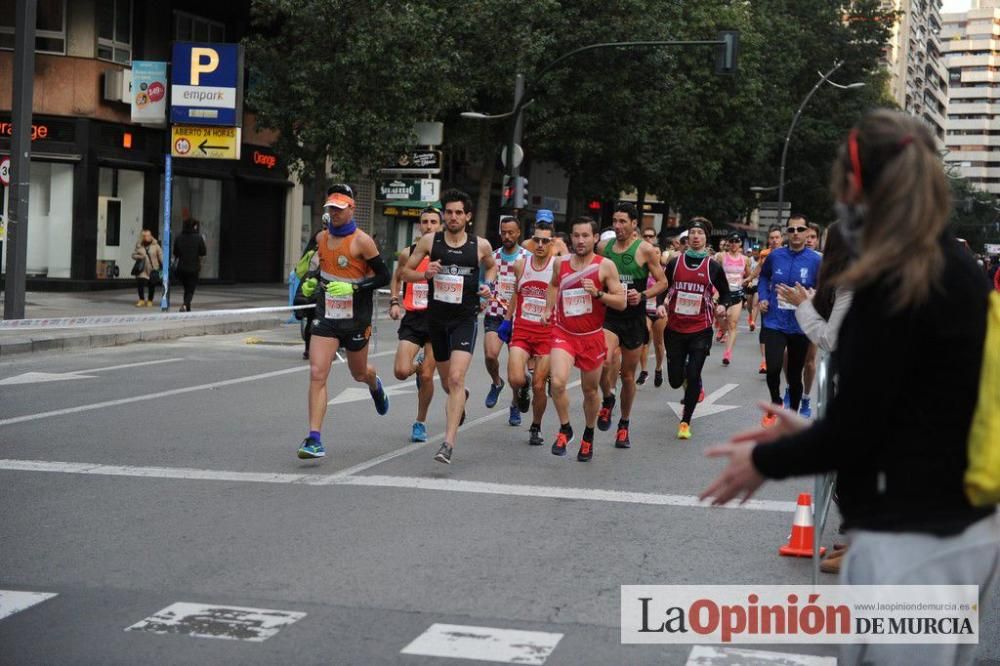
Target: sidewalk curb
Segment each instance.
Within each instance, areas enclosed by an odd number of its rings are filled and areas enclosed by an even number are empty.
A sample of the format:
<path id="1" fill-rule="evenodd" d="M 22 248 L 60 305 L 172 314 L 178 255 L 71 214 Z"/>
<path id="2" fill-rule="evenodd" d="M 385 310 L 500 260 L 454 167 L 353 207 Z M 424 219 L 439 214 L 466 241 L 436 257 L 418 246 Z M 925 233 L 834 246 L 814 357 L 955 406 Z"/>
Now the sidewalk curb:
<path id="1" fill-rule="evenodd" d="M 170 340 L 191 336 L 229 334 L 262 329 L 277 328 L 288 318 L 269 315 L 264 317 L 219 319 L 185 322 L 152 322 L 125 330 L 118 330 L 113 327 L 27 332 L 0 336 L 0 361 L 33 353 L 117 346 L 138 342 Z"/>

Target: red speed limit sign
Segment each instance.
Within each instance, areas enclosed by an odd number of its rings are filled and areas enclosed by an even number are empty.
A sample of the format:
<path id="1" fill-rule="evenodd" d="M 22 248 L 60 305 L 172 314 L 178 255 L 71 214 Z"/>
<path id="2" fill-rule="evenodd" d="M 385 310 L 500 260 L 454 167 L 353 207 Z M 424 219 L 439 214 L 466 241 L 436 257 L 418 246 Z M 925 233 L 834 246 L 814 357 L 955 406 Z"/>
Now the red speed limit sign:
<path id="1" fill-rule="evenodd" d="M 9 157 L 0 158 L 0 182 L 5 186 L 9 186 L 10 180 L 10 161 Z"/>

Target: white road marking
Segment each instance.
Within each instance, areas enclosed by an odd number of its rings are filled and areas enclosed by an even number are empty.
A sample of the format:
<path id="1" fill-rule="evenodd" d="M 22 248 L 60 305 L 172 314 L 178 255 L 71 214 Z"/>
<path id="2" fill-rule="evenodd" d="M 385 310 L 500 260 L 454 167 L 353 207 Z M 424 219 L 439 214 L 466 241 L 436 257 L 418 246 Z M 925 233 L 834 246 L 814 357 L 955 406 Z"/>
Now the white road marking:
<path id="1" fill-rule="evenodd" d="M 341 391 L 341 392 L 326 404 L 330 405 L 340 404 L 364 400 L 371 400 L 371 393 L 367 387 L 361 388 L 350 387 Z M 415 385 L 415 380 L 413 380 L 389 386 L 382 386 L 388 396 L 401 394 L 414 393 L 408 388 Z"/>
<path id="2" fill-rule="evenodd" d="M 56 596 L 58 594 L 52 593 L 20 591 L 0 590 L 0 620 L 10 616 Z"/>
<path id="3" fill-rule="evenodd" d="M 8 425 L 94 410 L 188 393 L 219 388 L 227 386 L 250 382 L 302 371 L 310 369 L 308 365 L 301 365 L 295 367 L 210 383 L 133 396 L 126 398 L 101 402 L 15 417 L 0 419 L 0 426 Z M 383 355 L 394 354 L 396 351 L 388 351 L 377 354 L 370 355 L 369 358 Z"/>
<path id="4" fill-rule="evenodd" d="M 564 635 L 559 633 L 528 631 L 473 626 L 442 624 L 435 623 L 402 650 L 400 654 L 488 661 L 492 662 L 543 665 Z"/>
<path id="5" fill-rule="evenodd" d="M 0 380 L 0 385 L 15 385 L 89 378 L 94 378 L 88 373 L 95 373 L 114 370 L 176 362 L 184 359 L 172 358 L 110 366 L 99 368 L 79 370 L 62 373 L 30 372 Z"/>
<path id="6" fill-rule="evenodd" d="M 694 414 L 692 420 L 738 408 L 738 405 L 723 405 L 715 404 L 715 401 L 720 399 L 730 392 L 737 388 L 740 384 L 727 383 L 718 389 L 707 395 L 704 401 L 698 404 Z M 672 402 L 669 405 L 679 419 L 683 413 L 683 404 Z"/>
<path id="7" fill-rule="evenodd" d="M 345 469 L 330 476 L 331 480 L 353 475 L 426 446 L 436 444 L 444 441 L 445 431 L 428 438 L 427 442 L 421 443 L 412 443 L 396 450 L 376 457 L 372 459 Z M 461 433 L 489 421 L 510 415 L 501 409 L 500 411 L 480 417 L 461 426 L 457 432 Z M 574 388 L 582 383 L 580 379 L 567 384 L 567 389 Z"/>
<path id="8" fill-rule="evenodd" d="M 125 631 L 141 631 L 160 634 L 179 634 L 195 637 L 262 642 L 276 634 L 279 630 L 305 617 L 307 613 L 291 611 L 177 602 L 159 611 L 155 614 L 125 629 Z"/>
<path id="9" fill-rule="evenodd" d="M 838 658 L 769 651 L 753 650 L 727 647 L 705 646 L 693 646 L 685 666 L 727 666 L 733 664 L 740 664 L 746 666 L 836 666 Z"/>
<path id="10" fill-rule="evenodd" d="M 46 472 L 146 478 L 284 484 L 294 485 L 375 487 L 420 490 L 425 490 L 550 499 L 563 499 L 646 505 L 711 508 L 709 504 L 692 495 L 677 495 L 598 489 L 497 483 L 436 478 L 375 475 L 349 476 L 339 472 L 331 475 L 245 472 L 188 468 L 125 466 L 30 460 L 8 460 L 0 460 L 0 470 L 34 472 Z M 730 504 L 724 508 L 733 509 L 794 513 L 796 502 L 765 500 L 750 500 L 743 504 Z"/>

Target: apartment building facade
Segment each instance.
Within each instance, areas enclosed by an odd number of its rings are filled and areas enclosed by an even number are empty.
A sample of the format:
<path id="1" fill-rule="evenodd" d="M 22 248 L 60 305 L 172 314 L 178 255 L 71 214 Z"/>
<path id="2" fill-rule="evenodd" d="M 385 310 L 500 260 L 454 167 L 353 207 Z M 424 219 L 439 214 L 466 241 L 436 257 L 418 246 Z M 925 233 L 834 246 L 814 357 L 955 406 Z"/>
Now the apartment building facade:
<path id="1" fill-rule="evenodd" d="M 106 93 L 105 80 L 135 60 L 169 61 L 172 41 L 239 42 L 249 28 L 249 2 L 202 2 L 187 0 L 39 0 L 36 40 L 27 268 L 29 278 L 86 283 L 92 280 L 128 280 L 133 246 L 144 228 L 163 238 L 164 158 L 169 146 L 169 128 L 132 124 L 129 103 Z M 284 159 L 271 148 L 275 135 L 256 131 L 253 115 L 243 116 L 241 160 L 173 159 L 171 232 L 178 234 L 184 217 L 198 219 L 209 250 L 202 272 L 205 278 L 244 282 L 280 282 L 300 252 L 304 213 L 302 187 L 288 178 Z M 0 157 L 10 152 L 14 17 L 12 11 L 0 16 Z M 5 187 L 0 200 L 5 220 L 10 197 Z"/>
<path id="2" fill-rule="evenodd" d="M 948 166 L 983 190 L 995 194 L 1000 194 L 1000 0 L 977 0 L 968 12 L 944 14 L 942 35 L 950 81 L 945 161 Z"/>
<path id="3" fill-rule="evenodd" d="M 941 0 L 885 0 L 884 5 L 898 13 L 891 41 L 886 50 L 885 64 L 891 75 L 890 90 L 893 97 L 903 110 L 924 120 L 938 138 L 939 144 L 943 146 L 945 139 L 945 126 L 947 110 L 947 81 L 948 73 L 944 63 L 940 33 L 942 29 Z"/>

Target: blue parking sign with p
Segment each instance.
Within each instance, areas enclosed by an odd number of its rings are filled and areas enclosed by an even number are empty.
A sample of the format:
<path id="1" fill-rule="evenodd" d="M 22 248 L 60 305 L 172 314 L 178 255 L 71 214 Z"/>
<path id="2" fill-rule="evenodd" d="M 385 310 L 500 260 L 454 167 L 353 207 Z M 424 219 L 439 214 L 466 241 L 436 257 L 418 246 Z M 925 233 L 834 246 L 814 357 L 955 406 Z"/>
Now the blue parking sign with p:
<path id="1" fill-rule="evenodd" d="M 171 76 L 171 106 L 170 119 L 172 123 L 231 126 L 240 126 L 242 119 L 243 48 L 237 44 L 175 42 L 173 46 Z"/>

